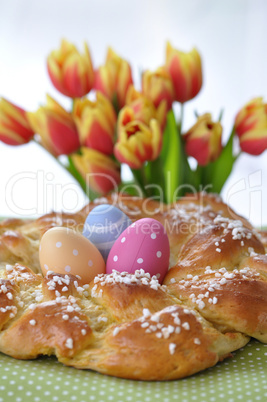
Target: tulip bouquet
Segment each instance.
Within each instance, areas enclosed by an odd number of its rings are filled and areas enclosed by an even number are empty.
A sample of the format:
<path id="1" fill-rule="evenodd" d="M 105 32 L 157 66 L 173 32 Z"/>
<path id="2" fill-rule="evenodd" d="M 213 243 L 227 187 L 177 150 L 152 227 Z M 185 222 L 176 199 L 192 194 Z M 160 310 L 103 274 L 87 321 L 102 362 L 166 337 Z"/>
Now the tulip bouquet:
<path id="1" fill-rule="evenodd" d="M 209 113 L 196 117 L 196 122 L 187 132 L 183 132 L 183 105 L 198 94 L 202 86 L 202 67 L 200 55 L 195 48 L 187 54 L 177 50 L 167 43 L 165 64 L 153 72 L 145 70 L 142 75 L 142 87 L 139 91 L 134 87 L 130 64 L 109 48 L 107 54 L 105 64 L 96 69 L 93 68 L 89 48 L 85 43 L 84 53 L 80 53 L 74 45 L 63 39 L 59 49 L 51 52 L 47 59 L 47 66 L 49 77 L 57 90 L 72 100 L 70 110 L 65 110 L 52 96 L 47 96 L 47 103 L 34 112 L 27 112 L 5 99 L 0 99 L 0 140 L 11 145 L 19 145 L 34 140 L 55 157 L 73 176 L 91 199 L 115 190 L 151 197 L 158 197 L 165 202 L 171 202 L 188 192 L 203 190 L 219 193 L 231 172 L 233 166 L 241 151 L 254 155 L 259 155 L 267 149 L 267 107 L 262 98 L 253 99 L 239 111 L 235 119 L 232 132 L 226 144 L 222 145 L 222 132 L 221 117 L 215 122 Z M 131 177 L 126 180 L 121 173 L 121 167 L 127 165 L 131 170 Z M 181 106 L 181 115 L 176 118 L 173 109 L 174 102 L 179 102 Z M 235 155 L 233 144 L 234 139 L 239 138 L 240 152 Z M 61 155 L 65 155 L 63 163 Z"/>

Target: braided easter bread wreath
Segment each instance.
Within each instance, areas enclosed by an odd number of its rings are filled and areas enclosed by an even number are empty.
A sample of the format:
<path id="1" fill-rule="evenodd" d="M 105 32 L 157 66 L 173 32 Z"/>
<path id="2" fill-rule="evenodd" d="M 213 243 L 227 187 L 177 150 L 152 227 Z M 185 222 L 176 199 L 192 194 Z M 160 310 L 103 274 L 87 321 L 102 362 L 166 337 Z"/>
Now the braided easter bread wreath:
<path id="1" fill-rule="evenodd" d="M 267 343 L 267 275 L 266 234 L 253 229 L 249 222 L 237 214 L 217 196 L 201 193 L 193 196 L 186 196 L 173 205 L 166 205 L 147 199 L 114 195 L 92 202 L 76 214 L 51 213 L 34 220 L 10 219 L 0 222 L 0 352 L 18 359 L 34 359 L 41 355 L 55 355 L 59 361 L 66 365 L 82 369 L 90 369 L 109 375 L 138 380 L 167 380 L 183 378 L 215 365 L 219 361 L 231 356 L 231 352 L 246 345 L 252 336 L 263 343 Z M 41 274 L 39 259 L 39 246 L 42 235 L 53 227 L 68 227 L 81 232 L 86 218 L 91 209 L 101 203 L 111 203 L 124 212 L 133 222 L 142 218 L 154 218 L 164 226 L 170 242 L 170 267 L 161 285 L 156 277 L 140 269 L 132 273 L 114 271 L 110 274 L 100 274 L 89 283 L 84 283 L 80 277 L 48 271 L 45 277 Z"/>

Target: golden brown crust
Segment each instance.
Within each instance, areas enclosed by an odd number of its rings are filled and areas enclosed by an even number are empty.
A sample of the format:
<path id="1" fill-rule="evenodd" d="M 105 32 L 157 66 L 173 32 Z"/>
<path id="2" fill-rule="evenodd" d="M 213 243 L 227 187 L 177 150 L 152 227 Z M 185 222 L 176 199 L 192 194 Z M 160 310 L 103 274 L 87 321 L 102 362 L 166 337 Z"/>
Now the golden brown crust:
<path id="1" fill-rule="evenodd" d="M 264 231 L 260 231 L 258 232 L 260 236 L 261 240 L 262 243 L 265 248 L 265 252 L 267 253 L 267 232 L 266 230 Z"/>
<path id="2" fill-rule="evenodd" d="M 113 273 L 113 274 L 100 277 L 98 282 L 96 279 L 90 285 L 92 293 L 96 301 L 103 306 L 106 311 L 110 313 L 116 322 L 123 322 L 132 320 L 139 316 L 141 316 L 144 308 L 146 308 L 153 313 L 158 311 L 165 307 L 179 303 L 177 299 L 171 297 L 157 282 L 145 277 L 138 278 L 134 274 L 128 282 L 122 282 L 129 278 L 125 274 L 119 275 Z M 116 281 L 116 279 L 121 279 L 122 283 Z M 134 279 L 134 281 L 129 281 Z"/>
<path id="3" fill-rule="evenodd" d="M 86 316 L 76 309 L 80 307 L 68 301 L 64 303 L 50 302 L 44 302 L 29 310 L 17 321 L 10 326 L 9 330 L 4 332 L 0 339 L 0 346 L 7 354 L 11 354 L 13 357 L 21 359 L 30 359 L 35 358 L 41 354 L 49 355 L 53 354 L 65 357 L 71 357 L 78 353 L 92 342 L 93 335 Z"/>
<path id="4" fill-rule="evenodd" d="M 263 342 L 267 342 L 267 311 L 266 307 L 267 299 L 267 283 L 257 276 L 257 274 L 246 269 L 241 273 L 236 270 L 231 273 L 227 272 L 225 274 L 217 272 L 212 274 L 202 275 L 195 279 L 182 280 L 169 286 L 170 291 L 175 295 L 179 294 L 180 300 L 192 307 L 195 307 L 201 314 L 205 318 L 223 331 L 234 331 L 243 333 L 254 337 Z"/>
<path id="5" fill-rule="evenodd" d="M 16 316 L 17 312 L 17 300 L 16 296 L 18 295 L 19 291 L 19 287 L 15 284 L 10 281 L 11 280 L 0 279 L 0 330 L 2 330 L 5 324 L 6 324 Z"/>
<path id="6" fill-rule="evenodd" d="M 122 195 L 113 195 L 90 204 L 77 214 L 51 213 L 32 221 L 13 219 L 0 223 L 0 351 L 17 358 L 25 359 L 34 358 L 41 354 L 54 354 L 64 364 L 80 368 L 89 368 L 107 374 L 127 378 L 149 380 L 161 380 L 182 378 L 214 365 L 228 356 L 232 351 L 245 345 L 251 336 L 267 343 L 267 261 L 264 246 L 259 235 L 246 220 L 238 215 L 217 196 L 200 193 L 187 196 L 172 205 L 164 205 L 152 200 Z M 126 273 L 97 276 L 90 284 L 83 284 L 77 277 L 49 272 L 44 279 L 40 274 L 38 253 L 40 237 L 51 227 L 60 226 L 70 227 L 81 232 L 88 212 L 99 203 L 109 202 L 120 208 L 134 221 L 144 217 L 153 217 L 163 224 L 169 237 L 171 250 L 170 269 L 165 278 L 163 287 L 155 279 L 141 270 L 132 275 Z"/>
<path id="7" fill-rule="evenodd" d="M 146 318 L 143 316 L 139 319 L 117 327 L 119 331 L 114 335 L 115 329 L 107 335 L 105 342 L 105 346 L 111 349 L 111 353 L 99 361 L 98 365 L 103 373 L 113 373 L 115 376 L 133 379 L 156 380 L 158 379 L 167 380 L 188 376 L 206 368 L 215 365 L 220 358 L 219 354 L 211 348 L 221 335 L 211 327 L 207 327 L 200 323 L 193 312 L 176 305 L 166 308 Z M 246 343 L 245 339 L 241 340 Z"/>

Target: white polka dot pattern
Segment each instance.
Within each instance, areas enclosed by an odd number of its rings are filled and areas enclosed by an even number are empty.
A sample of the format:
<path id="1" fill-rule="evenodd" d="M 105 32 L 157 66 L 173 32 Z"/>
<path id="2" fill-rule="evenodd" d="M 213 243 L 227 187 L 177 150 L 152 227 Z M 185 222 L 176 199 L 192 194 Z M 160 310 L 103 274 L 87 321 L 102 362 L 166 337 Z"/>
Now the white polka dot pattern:
<path id="1" fill-rule="evenodd" d="M 66 267 L 65 265 L 65 271 L 69 273 L 70 271 L 71 273 L 71 268 L 68 264 Z"/>
<path id="2" fill-rule="evenodd" d="M 114 270 L 121 272 L 125 271 L 132 273 L 141 268 L 148 272 L 151 276 L 159 274 L 161 279 L 163 279 L 168 269 L 169 263 L 170 249 L 168 237 L 165 232 L 164 228 L 161 223 L 151 218 L 145 218 L 138 220 L 124 231 L 117 240 L 112 247 L 107 260 L 106 271 L 109 275 Z"/>
<path id="3" fill-rule="evenodd" d="M 106 270 L 104 261 L 98 249 L 86 238 L 77 231 L 62 227 L 54 227 L 45 232 L 41 239 L 41 250 L 39 253 L 40 264 L 44 275 L 50 270 L 60 274 L 66 274 L 79 275 L 83 281 L 89 283 L 97 275 L 105 272 Z M 92 261 L 91 265 L 87 262 Z"/>
<path id="4" fill-rule="evenodd" d="M 78 370 L 64 366 L 53 358 L 44 357 L 34 361 L 18 361 L 0 353 L 0 402 L 43 402 L 48 401 L 63 402 L 104 402 L 108 401 L 121 402 L 150 402 L 159 401 L 170 402 L 175 401 L 192 402 L 196 401 L 215 402 L 225 400 L 229 402 L 245 401 L 250 402 L 260 401 L 265 402 L 267 398 L 267 379 L 265 371 L 267 360 L 267 346 L 253 340 L 247 346 L 234 353 L 232 358 L 194 376 L 182 380 L 162 382 L 152 382 L 132 381 L 114 378 L 89 371 Z"/>

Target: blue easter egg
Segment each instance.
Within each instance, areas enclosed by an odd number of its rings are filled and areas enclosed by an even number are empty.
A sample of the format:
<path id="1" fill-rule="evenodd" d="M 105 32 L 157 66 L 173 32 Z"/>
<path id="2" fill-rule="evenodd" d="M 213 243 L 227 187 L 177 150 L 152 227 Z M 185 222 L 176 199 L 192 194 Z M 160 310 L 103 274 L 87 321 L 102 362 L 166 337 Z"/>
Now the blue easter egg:
<path id="1" fill-rule="evenodd" d="M 120 235 L 126 228 L 132 224 L 132 222 L 125 213 L 124 213 L 119 209 L 111 205 L 107 204 L 97 206 L 91 210 L 86 219 L 83 230 L 83 235 L 93 243 L 98 249 L 102 255 L 105 261 L 106 261 L 109 253 L 114 243 Z"/>

